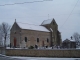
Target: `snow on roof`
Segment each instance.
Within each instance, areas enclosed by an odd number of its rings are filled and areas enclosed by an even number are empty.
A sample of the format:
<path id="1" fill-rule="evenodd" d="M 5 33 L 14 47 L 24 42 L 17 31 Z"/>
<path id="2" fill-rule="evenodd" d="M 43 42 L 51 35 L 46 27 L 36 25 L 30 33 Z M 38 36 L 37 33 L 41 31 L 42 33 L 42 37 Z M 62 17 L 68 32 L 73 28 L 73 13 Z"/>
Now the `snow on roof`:
<path id="1" fill-rule="evenodd" d="M 16 23 L 18 24 L 20 28 L 25 29 L 33 30 L 40 31 L 50 32 L 48 29 L 43 26 L 36 25 L 24 23 Z"/>
<path id="2" fill-rule="evenodd" d="M 76 41 L 72 39 L 69 41 L 74 42 Z"/>
<path id="3" fill-rule="evenodd" d="M 47 19 L 49 20 L 44 20 L 41 25 L 50 24 L 51 23 L 53 19 Z"/>
<path id="4" fill-rule="evenodd" d="M 53 32 L 52 28 L 49 29 Z"/>
<path id="5" fill-rule="evenodd" d="M 75 42 L 75 40 L 71 39 L 67 39 L 62 42 Z"/>

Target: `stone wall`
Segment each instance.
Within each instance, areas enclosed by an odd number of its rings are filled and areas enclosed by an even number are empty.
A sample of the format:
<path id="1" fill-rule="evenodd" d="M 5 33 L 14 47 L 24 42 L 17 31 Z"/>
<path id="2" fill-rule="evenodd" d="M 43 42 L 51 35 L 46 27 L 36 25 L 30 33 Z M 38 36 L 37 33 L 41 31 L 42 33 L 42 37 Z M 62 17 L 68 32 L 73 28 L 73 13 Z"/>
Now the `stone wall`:
<path id="1" fill-rule="evenodd" d="M 11 56 L 28 56 L 32 57 L 30 56 L 35 57 L 64 57 L 62 58 L 66 57 L 71 58 L 73 57 L 80 58 L 80 50 L 76 49 L 78 50 L 75 49 L 73 50 L 48 50 L 50 49 L 45 50 L 41 49 L 42 50 L 38 49 L 40 50 L 34 49 L 6 49 L 6 55 Z"/>
<path id="2" fill-rule="evenodd" d="M 27 37 L 26 47 L 38 45 L 40 47 L 42 47 L 43 46 L 43 42 L 44 40 L 44 47 L 45 45 L 50 46 L 50 40 L 51 42 L 50 36 L 50 32 L 44 32 L 40 31 L 28 30 L 22 30 L 22 34 L 23 34 L 21 37 L 22 40 L 25 40 L 25 37 Z M 37 42 L 37 38 L 39 38 L 39 42 Z M 49 40 L 49 42 L 47 42 L 47 37 Z"/>
<path id="3" fill-rule="evenodd" d="M 38 31 L 30 30 L 22 29 L 20 34 L 19 31 L 18 32 L 17 30 L 15 35 L 13 31 L 10 36 L 10 41 L 12 48 L 14 45 L 14 36 L 16 39 L 16 47 L 20 47 L 20 43 L 21 45 L 23 40 L 24 41 L 26 45 L 26 47 L 28 47 L 38 45 L 40 47 L 42 47 L 43 43 L 44 40 L 44 46 L 50 46 L 51 44 L 50 32 L 46 32 Z M 27 37 L 27 42 L 25 42 L 25 37 Z M 37 38 L 39 38 L 39 42 L 37 42 Z M 49 42 L 47 42 L 47 37 L 49 40 Z M 20 42 L 21 40 L 21 44 Z"/>
<path id="4" fill-rule="evenodd" d="M 0 54 L 5 54 L 5 48 L 4 47 L 0 47 Z"/>

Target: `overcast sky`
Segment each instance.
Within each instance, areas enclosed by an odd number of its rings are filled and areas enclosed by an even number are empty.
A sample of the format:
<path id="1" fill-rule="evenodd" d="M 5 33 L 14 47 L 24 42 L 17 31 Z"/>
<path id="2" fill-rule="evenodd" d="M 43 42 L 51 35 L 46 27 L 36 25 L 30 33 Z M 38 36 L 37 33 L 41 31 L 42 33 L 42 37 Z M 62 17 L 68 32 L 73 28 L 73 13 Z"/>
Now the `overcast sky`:
<path id="1" fill-rule="evenodd" d="M 5 22 L 9 23 L 11 26 L 14 22 L 16 18 L 17 22 L 29 23 L 30 24 L 40 25 L 42 22 L 43 21 L 45 20 L 54 18 L 56 21 L 57 22 L 59 31 L 60 31 L 62 36 L 62 40 L 65 40 L 63 39 L 69 38 L 70 40 L 70 38 L 73 34 L 74 32 L 78 32 L 80 35 L 80 0 L 59 0 L 47 1 L 41 2 L 27 3 L 23 4 L 7 5 L 4 4 L 11 4 L 18 3 L 29 2 L 38 1 L 36 0 L 0 0 L 0 23 Z M 44 1 L 42 0 L 37 0 L 40 1 Z M 5 5 L 6 6 L 1 6 L 1 5 Z M 49 13 L 49 18 L 48 16 Z"/>

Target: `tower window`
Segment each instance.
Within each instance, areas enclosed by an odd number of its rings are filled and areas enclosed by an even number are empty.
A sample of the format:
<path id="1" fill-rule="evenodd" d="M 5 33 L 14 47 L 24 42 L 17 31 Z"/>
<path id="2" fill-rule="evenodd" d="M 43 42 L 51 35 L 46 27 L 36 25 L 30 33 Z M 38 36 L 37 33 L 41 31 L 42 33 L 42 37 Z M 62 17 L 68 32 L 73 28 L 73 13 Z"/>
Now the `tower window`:
<path id="1" fill-rule="evenodd" d="M 37 42 L 39 42 L 39 38 L 37 38 Z"/>
<path id="2" fill-rule="evenodd" d="M 53 26 L 55 24 L 53 21 Z"/>
<path id="3" fill-rule="evenodd" d="M 16 34 L 16 31 L 13 33 Z"/>
<path id="4" fill-rule="evenodd" d="M 13 33 L 16 34 L 16 33 L 17 32 Z"/>
<path id="5" fill-rule="evenodd" d="M 47 42 L 48 44 L 49 40 L 47 37 Z"/>
<path id="6" fill-rule="evenodd" d="M 27 42 L 27 37 L 25 37 L 25 42 Z"/>

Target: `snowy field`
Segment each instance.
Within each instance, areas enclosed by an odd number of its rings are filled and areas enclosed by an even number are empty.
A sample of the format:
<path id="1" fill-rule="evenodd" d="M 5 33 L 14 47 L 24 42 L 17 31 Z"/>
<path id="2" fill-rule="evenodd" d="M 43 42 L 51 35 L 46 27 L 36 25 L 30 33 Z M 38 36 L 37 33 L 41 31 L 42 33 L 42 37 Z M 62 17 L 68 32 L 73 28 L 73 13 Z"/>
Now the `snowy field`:
<path id="1" fill-rule="evenodd" d="M 21 57 L 17 56 L 19 57 L 15 56 L 8 56 L 0 54 L 0 56 L 8 57 L 8 58 L 21 60 L 80 60 L 80 58 L 54 58 L 42 57 Z"/>
<path id="2" fill-rule="evenodd" d="M 17 58 L 21 60 L 80 60 L 80 58 L 51 58 L 39 57 L 17 57 L 14 56 L 10 58 Z"/>

